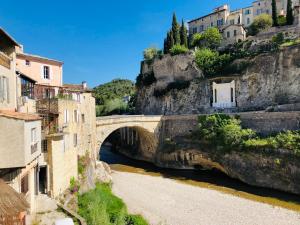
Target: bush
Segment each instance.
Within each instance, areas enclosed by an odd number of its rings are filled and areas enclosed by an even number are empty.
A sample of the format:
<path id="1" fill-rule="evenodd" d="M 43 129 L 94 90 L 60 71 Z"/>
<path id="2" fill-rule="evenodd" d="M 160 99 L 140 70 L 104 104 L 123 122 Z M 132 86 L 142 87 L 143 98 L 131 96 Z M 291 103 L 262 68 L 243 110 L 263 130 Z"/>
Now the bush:
<path id="1" fill-rule="evenodd" d="M 239 150 L 243 149 L 247 150 L 256 149 L 276 149 L 280 148 L 292 151 L 295 154 L 300 154 L 300 131 L 290 131 L 282 132 L 273 137 L 269 137 L 263 138 L 259 137 L 253 130 L 249 129 L 243 129 L 241 126 L 241 122 L 239 119 L 230 117 L 230 116 L 222 114 L 216 114 L 214 115 L 206 115 L 198 117 L 198 129 L 193 135 L 193 137 L 199 139 L 204 142 L 219 149 L 228 150 Z"/>
<path id="2" fill-rule="evenodd" d="M 192 46 L 195 47 L 206 48 L 215 49 L 220 46 L 222 40 L 222 36 L 218 28 L 212 27 L 210 28 L 209 28 L 201 34 L 198 33 L 193 36 L 192 42 Z"/>
<path id="3" fill-rule="evenodd" d="M 73 176 L 70 180 L 70 189 L 71 193 L 77 193 L 79 191 L 80 187 L 80 185 L 78 181 L 76 181 L 76 180 Z"/>
<path id="4" fill-rule="evenodd" d="M 257 16 L 254 20 L 252 24 L 250 25 L 248 33 L 251 35 L 255 35 L 261 31 L 262 31 L 268 28 L 272 27 L 273 21 L 271 16 L 267 14 L 262 14 L 258 16 Z"/>
<path id="5" fill-rule="evenodd" d="M 123 201 L 117 197 L 112 194 L 110 186 L 106 184 L 97 184 L 95 189 L 78 197 L 78 204 L 79 208 L 78 212 L 82 217 L 86 219 L 88 225 L 94 225 L 145 225 L 149 224 L 140 216 L 138 215 L 128 215 L 127 208 Z"/>
<path id="6" fill-rule="evenodd" d="M 184 46 L 177 44 L 178 45 L 174 45 L 170 50 L 171 55 L 173 55 L 184 54 L 188 52 L 188 48 L 187 48 Z"/>
<path id="7" fill-rule="evenodd" d="M 144 57 L 144 60 L 150 61 L 154 59 L 155 57 L 160 55 L 161 54 L 161 50 L 160 50 L 155 47 L 151 47 L 146 49 L 145 49 L 143 53 Z"/>
<path id="8" fill-rule="evenodd" d="M 284 34 L 281 32 L 279 33 L 278 34 L 273 36 L 272 39 L 272 41 L 278 45 L 279 45 L 283 44 L 285 39 L 284 38 Z"/>
<path id="9" fill-rule="evenodd" d="M 286 19 L 286 17 L 282 15 L 281 15 L 279 16 L 278 17 L 278 25 L 281 26 L 285 26 L 287 22 Z"/>
<path id="10" fill-rule="evenodd" d="M 205 75 L 210 76 L 216 75 L 222 72 L 223 68 L 228 65 L 232 62 L 232 57 L 228 54 L 219 55 L 219 53 L 215 51 L 205 48 L 203 49 L 197 50 L 195 54 L 196 54 L 195 60 L 198 67 L 202 70 Z"/>

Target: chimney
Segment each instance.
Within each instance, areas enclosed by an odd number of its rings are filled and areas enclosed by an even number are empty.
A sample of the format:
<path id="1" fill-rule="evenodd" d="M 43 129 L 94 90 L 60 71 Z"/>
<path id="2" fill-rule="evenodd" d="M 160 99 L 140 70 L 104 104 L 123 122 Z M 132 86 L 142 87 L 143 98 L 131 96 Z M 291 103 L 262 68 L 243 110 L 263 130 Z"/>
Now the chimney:
<path id="1" fill-rule="evenodd" d="M 85 81 L 83 81 L 82 84 L 83 89 L 86 90 L 87 88 L 87 82 Z"/>

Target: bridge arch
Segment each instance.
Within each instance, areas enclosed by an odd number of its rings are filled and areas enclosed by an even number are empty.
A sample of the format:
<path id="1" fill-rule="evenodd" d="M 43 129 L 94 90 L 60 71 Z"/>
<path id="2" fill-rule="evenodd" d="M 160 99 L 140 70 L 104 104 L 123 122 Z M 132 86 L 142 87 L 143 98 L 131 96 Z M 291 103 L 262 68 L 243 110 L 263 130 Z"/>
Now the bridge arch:
<path id="1" fill-rule="evenodd" d="M 161 116 L 111 116 L 109 117 L 98 117 L 96 122 L 97 142 L 97 149 L 94 155 L 98 160 L 99 153 L 102 145 L 109 136 L 113 133 L 117 131 L 123 132 L 123 138 L 125 134 L 125 136 L 127 141 L 130 141 L 127 139 L 133 139 L 134 131 L 138 135 L 139 141 L 138 146 L 140 153 L 142 153 L 144 158 L 148 158 L 151 159 L 157 147 L 158 143 L 160 124 L 161 120 Z"/>

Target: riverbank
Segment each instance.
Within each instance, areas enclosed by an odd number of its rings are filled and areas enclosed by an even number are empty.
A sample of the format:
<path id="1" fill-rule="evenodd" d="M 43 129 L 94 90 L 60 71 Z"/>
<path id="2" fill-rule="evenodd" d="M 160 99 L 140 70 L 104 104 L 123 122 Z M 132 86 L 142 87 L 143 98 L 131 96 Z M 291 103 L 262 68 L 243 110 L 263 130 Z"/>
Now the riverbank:
<path id="1" fill-rule="evenodd" d="M 204 188 L 192 186 L 178 182 L 168 178 L 116 171 L 113 171 L 113 193 L 123 199 L 128 208 L 129 213 L 140 214 L 145 217 L 151 225 L 163 224 L 170 225 L 233 225 L 231 224 L 240 225 L 259 225 L 264 224 L 279 225 L 283 224 L 288 225 L 300 224 L 300 214 L 286 209 L 241 198 L 235 196 Z"/>

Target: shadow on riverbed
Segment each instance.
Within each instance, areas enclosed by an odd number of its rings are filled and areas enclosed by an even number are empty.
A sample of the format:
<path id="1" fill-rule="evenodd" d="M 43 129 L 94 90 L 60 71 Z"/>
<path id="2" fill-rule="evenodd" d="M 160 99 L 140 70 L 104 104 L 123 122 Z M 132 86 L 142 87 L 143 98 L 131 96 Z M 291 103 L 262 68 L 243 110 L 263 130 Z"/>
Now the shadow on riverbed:
<path id="1" fill-rule="evenodd" d="M 113 170 L 127 172 L 149 175 L 154 176 L 159 176 L 176 180 L 183 183 L 219 191 L 240 197 L 281 207 L 293 210 L 300 212 L 300 196 L 267 188 L 257 187 L 246 184 L 236 179 L 231 178 L 225 174 L 216 170 L 182 170 L 159 168 L 150 163 L 131 159 L 118 153 L 111 151 L 109 146 L 102 146 L 100 153 L 101 160 L 109 164 Z"/>

